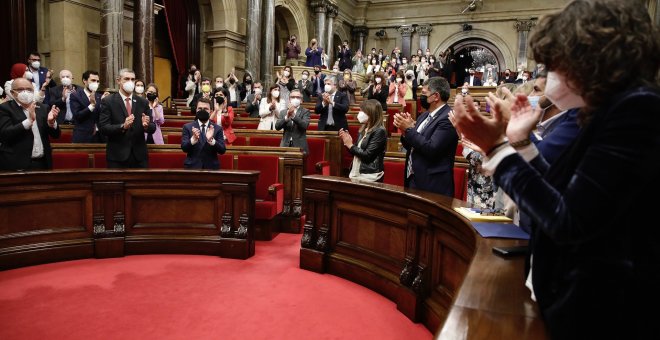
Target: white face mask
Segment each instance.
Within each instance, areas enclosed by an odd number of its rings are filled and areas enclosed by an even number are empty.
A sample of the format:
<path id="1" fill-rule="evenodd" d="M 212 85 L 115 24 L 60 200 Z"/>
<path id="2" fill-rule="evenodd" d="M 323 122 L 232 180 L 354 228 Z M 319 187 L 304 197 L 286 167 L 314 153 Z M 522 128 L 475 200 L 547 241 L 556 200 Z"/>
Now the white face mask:
<path id="1" fill-rule="evenodd" d="M 4 88 L 3 90 L 0 86 L 0 96 L 2 96 L 4 92 Z"/>
<path id="2" fill-rule="evenodd" d="M 62 85 L 66 86 L 70 86 L 72 83 L 72 79 L 68 77 L 62 77 L 61 79 Z"/>
<path id="3" fill-rule="evenodd" d="M 338 73 L 339 73 L 339 69 L 335 68 L 333 68 L 333 72 Z"/>
<path id="4" fill-rule="evenodd" d="M 526 76 L 522 76 L 523 81 L 527 81 L 528 79 L 528 77 Z"/>
<path id="5" fill-rule="evenodd" d="M 283 74 L 286 78 L 287 77 L 290 75 L 290 72 L 288 71 L 284 71 Z"/>
<path id="6" fill-rule="evenodd" d="M 380 84 L 382 80 L 381 78 L 375 78 L 375 82 L 378 84 Z"/>
<path id="7" fill-rule="evenodd" d="M 332 85 L 328 84 L 327 83 L 324 87 L 324 91 L 327 92 L 331 92 L 332 90 Z"/>
<path id="8" fill-rule="evenodd" d="M 90 82 L 88 85 L 89 90 L 92 92 L 94 92 L 98 90 L 99 84 L 98 82 Z"/>
<path id="9" fill-rule="evenodd" d="M 31 80 L 33 79 L 33 75 L 32 73 L 28 71 L 28 72 L 25 73 L 24 78 L 29 79 L 27 80 Z"/>
<path id="10" fill-rule="evenodd" d="M 407 64 L 407 60 L 402 60 L 403 65 L 404 64 Z"/>
<path id="11" fill-rule="evenodd" d="M 34 93 L 29 91 L 22 91 L 17 94 L 16 98 L 19 103 L 26 105 L 28 105 L 34 102 Z"/>
<path id="12" fill-rule="evenodd" d="M 402 78 L 396 78 L 396 81 L 400 83 L 401 81 L 402 83 Z"/>
<path id="13" fill-rule="evenodd" d="M 302 77 L 303 80 L 307 80 L 308 79 L 308 75 L 307 74 L 303 74 Z"/>
<path id="14" fill-rule="evenodd" d="M 581 96 L 573 92 L 568 86 L 564 77 L 556 72 L 548 72 L 546 80 L 545 96 L 562 111 L 574 108 L 580 108 L 585 106 L 586 104 Z"/>
<path id="15" fill-rule="evenodd" d="M 218 89 L 223 87 L 223 83 L 221 82 L 217 82 L 216 85 L 216 89 Z"/>
<path id="16" fill-rule="evenodd" d="M 357 116 L 357 120 L 362 124 L 366 123 L 369 119 L 368 115 L 365 112 L 361 111 L 360 111 Z"/>
<path id="17" fill-rule="evenodd" d="M 292 105 L 296 108 L 298 108 L 299 107 L 301 103 L 301 99 L 297 98 L 292 98 L 294 99 L 290 99 L 292 100 L 290 101 Z"/>
<path id="18" fill-rule="evenodd" d="M 39 69 L 40 67 L 40 63 L 39 61 L 35 61 L 31 63 L 31 67 L 34 69 Z"/>
<path id="19" fill-rule="evenodd" d="M 261 95 L 262 93 L 262 89 L 260 88 L 256 88 L 254 91 L 255 95 Z"/>
<path id="20" fill-rule="evenodd" d="M 464 88 L 461 90 L 462 94 L 467 94 L 469 92 L 468 89 Z"/>
<path id="21" fill-rule="evenodd" d="M 539 99 L 540 101 L 540 96 L 528 96 L 528 101 L 529 101 L 532 108 L 536 108 L 538 105 Z"/>
<path id="22" fill-rule="evenodd" d="M 280 92 L 278 91 L 272 91 L 271 95 L 272 95 L 273 98 L 279 98 Z"/>
<path id="23" fill-rule="evenodd" d="M 136 87 L 135 88 L 135 92 L 139 94 L 145 93 L 144 92 L 144 86 L 138 86 Z"/>
<path id="24" fill-rule="evenodd" d="M 124 90 L 125 91 L 130 94 L 131 93 L 132 93 L 135 88 L 135 84 L 133 81 L 129 81 L 124 83 L 123 83 L 122 87 Z"/>

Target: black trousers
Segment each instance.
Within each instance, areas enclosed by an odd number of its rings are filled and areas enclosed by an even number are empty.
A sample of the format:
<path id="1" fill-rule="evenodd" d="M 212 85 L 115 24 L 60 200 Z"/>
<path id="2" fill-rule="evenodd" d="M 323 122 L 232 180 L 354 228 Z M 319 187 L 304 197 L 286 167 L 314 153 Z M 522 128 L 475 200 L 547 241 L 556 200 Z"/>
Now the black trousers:
<path id="1" fill-rule="evenodd" d="M 29 170 L 48 170 L 47 163 L 45 157 L 41 157 L 43 158 L 33 158 L 30 163 L 28 171 Z"/>
<path id="2" fill-rule="evenodd" d="M 148 168 L 148 159 L 139 159 L 131 152 L 128 159 L 124 161 L 116 161 L 107 159 L 107 165 L 109 169 L 133 168 Z"/>

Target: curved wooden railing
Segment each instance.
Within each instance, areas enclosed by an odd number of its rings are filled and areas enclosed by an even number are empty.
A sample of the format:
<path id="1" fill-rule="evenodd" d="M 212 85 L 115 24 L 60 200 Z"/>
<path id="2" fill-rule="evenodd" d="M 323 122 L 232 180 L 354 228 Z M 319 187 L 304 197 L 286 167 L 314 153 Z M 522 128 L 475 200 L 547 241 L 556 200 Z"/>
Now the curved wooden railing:
<path id="1" fill-rule="evenodd" d="M 529 292 L 524 286 L 523 258 L 505 259 L 496 256 L 490 251 L 493 246 L 523 245 L 523 241 L 481 238 L 466 220 L 453 211 L 453 207 L 463 206 L 464 202 L 437 195 L 384 184 L 368 184 L 354 183 L 344 178 L 316 176 L 304 176 L 303 181 L 303 196 L 306 218 L 300 253 L 300 268 L 322 273 L 330 273 L 363 285 L 385 296 L 396 303 L 398 309 L 412 320 L 422 322 L 441 339 L 543 339 L 547 338 L 536 304 L 531 300 Z"/>
<path id="2" fill-rule="evenodd" d="M 254 255 L 254 242 L 255 184 L 260 172 L 254 171 L 135 170 L 107 170 L 87 170 L 13 173 L 0 173 L 0 269 L 5 269 L 73 259 L 116 257 L 132 254 L 170 253 L 201 254 L 244 259 Z"/>

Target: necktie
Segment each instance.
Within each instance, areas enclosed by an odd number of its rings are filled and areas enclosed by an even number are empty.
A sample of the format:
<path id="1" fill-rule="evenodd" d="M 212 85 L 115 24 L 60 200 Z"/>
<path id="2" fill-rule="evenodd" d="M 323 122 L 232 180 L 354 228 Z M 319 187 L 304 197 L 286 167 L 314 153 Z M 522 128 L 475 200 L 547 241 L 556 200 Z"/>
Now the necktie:
<path id="1" fill-rule="evenodd" d="M 71 111 L 70 102 L 70 94 L 69 94 L 66 99 L 66 108 L 65 121 L 69 122 L 73 120 L 72 109 Z"/>
<path id="2" fill-rule="evenodd" d="M 202 124 L 201 129 L 201 138 L 202 142 L 206 142 L 206 124 Z"/>
<path id="3" fill-rule="evenodd" d="M 125 100 L 125 104 L 127 112 L 127 116 L 131 114 L 132 113 L 132 109 L 131 105 L 130 98 L 126 98 Z"/>
<path id="4" fill-rule="evenodd" d="M 333 106 L 334 105 L 330 104 L 328 106 L 328 116 L 327 118 L 326 125 L 333 126 L 334 126 L 334 121 L 333 112 Z M 334 99 L 334 95 L 332 95 L 332 99 Z"/>

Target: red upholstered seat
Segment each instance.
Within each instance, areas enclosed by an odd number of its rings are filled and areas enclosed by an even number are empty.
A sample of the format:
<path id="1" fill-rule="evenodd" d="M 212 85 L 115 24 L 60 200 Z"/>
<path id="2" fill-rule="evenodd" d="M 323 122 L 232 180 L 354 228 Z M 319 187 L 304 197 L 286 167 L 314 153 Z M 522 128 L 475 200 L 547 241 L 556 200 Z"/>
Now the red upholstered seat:
<path id="1" fill-rule="evenodd" d="M 232 124 L 232 128 L 235 129 L 257 129 L 258 125 L 258 123 L 252 123 L 240 122 L 234 121 Z"/>
<path id="2" fill-rule="evenodd" d="M 466 200 L 467 196 L 467 168 L 455 167 L 453 168 L 454 176 L 454 198 L 461 200 Z"/>
<path id="3" fill-rule="evenodd" d="M 419 117 L 419 114 L 424 112 L 424 109 L 421 104 L 421 100 L 419 96 L 417 99 L 417 112 Z"/>
<path id="4" fill-rule="evenodd" d="M 242 136 L 237 136 L 233 143 L 231 144 L 234 146 L 245 146 L 246 144 L 246 137 Z"/>
<path id="5" fill-rule="evenodd" d="M 179 112 L 181 114 L 179 115 L 186 116 L 192 116 L 192 112 L 188 110 L 183 110 Z"/>
<path id="6" fill-rule="evenodd" d="M 53 153 L 52 156 L 53 165 L 53 169 L 78 169 L 89 168 L 89 157 L 88 153 L 79 152 L 81 153 Z"/>
<path id="7" fill-rule="evenodd" d="M 186 157 L 186 154 L 182 152 L 154 152 L 149 154 L 149 168 L 156 169 L 183 169 L 184 161 Z"/>
<path id="8" fill-rule="evenodd" d="M 163 123 L 162 127 L 169 127 L 182 128 L 183 126 L 184 125 L 190 121 L 180 120 L 167 120 Z"/>
<path id="9" fill-rule="evenodd" d="M 277 206 L 276 202 L 272 201 L 257 201 L 255 204 L 255 214 L 257 219 L 269 220 L 273 218 L 278 214 L 277 210 Z"/>
<path id="10" fill-rule="evenodd" d="M 250 137 L 250 146 L 264 146 L 275 147 L 279 147 L 281 142 L 281 138 L 279 137 L 263 137 L 254 136 Z"/>
<path id="11" fill-rule="evenodd" d="M 405 162 L 398 162 L 384 161 L 384 173 L 383 182 L 387 184 L 397 185 L 400 186 L 404 186 L 404 178 Z"/>
<path id="12" fill-rule="evenodd" d="M 94 161 L 94 168 L 107 168 L 107 164 L 106 155 L 105 153 L 94 153 L 93 157 Z"/>
<path id="13" fill-rule="evenodd" d="M 222 155 L 218 155 L 218 157 L 220 164 L 220 169 L 223 170 L 229 170 L 233 169 L 233 156 L 234 155 L 226 153 Z"/>
<path id="14" fill-rule="evenodd" d="M 318 131 L 318 124 L 309 124 L 307 130 L 312 131 Z"/>
<path id="15" fill-rule="evenodd" d="M 269 220 L 283 211 L 283 185 L 278 183 L 279 177 L 279 158 L 276 156 L 260 155 L 237 155 L 237 170 L 259 170 L 260 174 L 256 184 L 256 220 Z M 267 208 L 265 202 L 272 202 L 275 206 L 275 214 L 272 214 L 272 208 Z"/>
<path id="16" fill-rule="evenodd" d="M 353 160 L 353 156 L 350 154 L 346 148 L 342 146 L 342 169 L 349 169 Z M 355 144 L 358 142 L 359 126 L 355 125 L 349 125 L 349 132 Z"/>
<path id="17" fill-rule="evenodd" d="M 54 138 L 50 137 L 50 141 L 54 143 L 71 143 L 72 141 L 72 132 L 70 131 L 61 131 L 60 137 L 58 138 Z"/>
<path id="18" fill-rule="evenodd" d="M 320 114 L 313 113 L 310 115 L 310 119 L 318 119 L 320 118 Z"/>
<path id="19" fill-rule="evenodd" d="M 326 159 L 326 140 L 319 138 L 307 138 L 308 148 L 309 146 L 309 152 L 306 158 L 306 175 L 319 174 L 327 176 L 331 175 L 330 174 L 330 163 Z"/>
<path id="20" fill-rule="evenodd" d="M 458 156 L 462 156 L 463 149 L 464 149 L 463 145 L 459 142 L 457 146 L 455 155 Z"/>
<path id="21" fill-rule="evenodd" d="M 179 145 L 181 144 L 182 136 L 181 134 L 168 134 L 167 137 L 167 144 L 175 144 Z"/>

